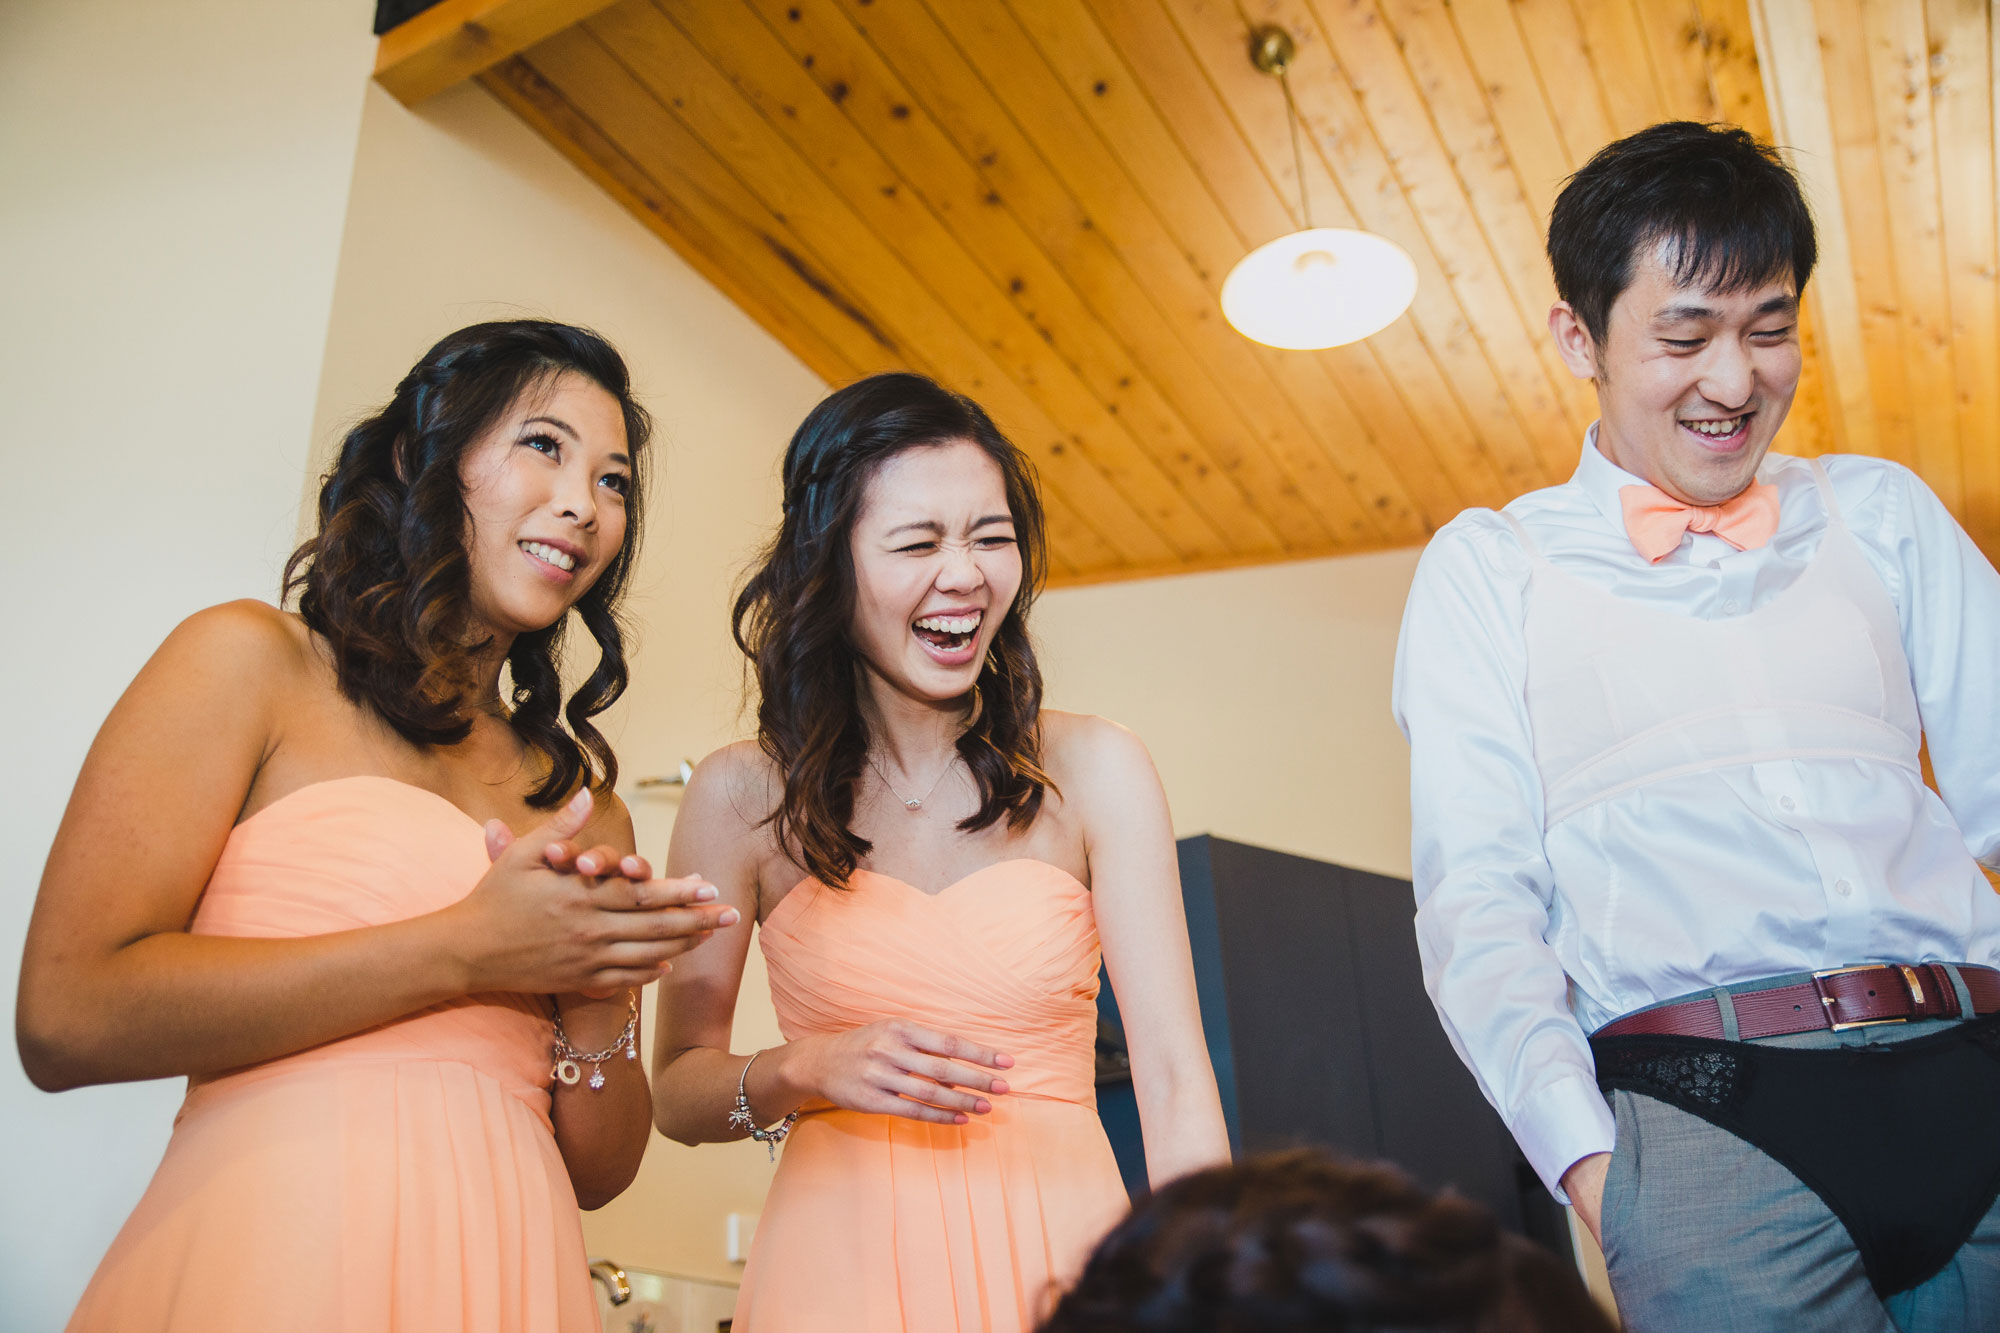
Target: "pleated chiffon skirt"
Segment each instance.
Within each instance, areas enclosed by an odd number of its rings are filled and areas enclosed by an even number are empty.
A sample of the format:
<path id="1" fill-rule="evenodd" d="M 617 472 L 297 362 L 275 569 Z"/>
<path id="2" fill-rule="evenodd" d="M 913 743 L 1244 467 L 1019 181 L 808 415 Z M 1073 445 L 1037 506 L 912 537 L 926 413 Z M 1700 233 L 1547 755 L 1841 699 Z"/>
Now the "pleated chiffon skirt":
<path id="1" fill-rule="evenodd" d="M 599 1326 L 575 1198 L 550 1125 L 551 1020 L 535 996 L 473 996 L 280 1059 L 192 1082 L 159 1170 L 95 1273 L 68 1327 L 75 1333 L 595 1333 Z M 295 937 L 384 923 L 443 908 L 468 893 L 486 871 L 482 826 L 433 793 L 384 778 L 360 777 L 313 784 L 268 807 L 233 830 L 195 916 L 194 933 L 247 937 Z"/>
<path id="2" fill-rule="evenodd" d="M 1033 1328 L 1129 1202 L 1094 1105 L 1094 1053 L 1099 948 L 1089 891 L 1065 871 L 1035 860 L 996 864 L 931 896 L 890 877 L 861 871 L 844 892 L 807 881 L 780 902 L 760 934 L 782 1031 L 787 1038 L 852 1029 L 883 1018 L 902 1018 L 994 1047 L 1016 1057 L 993 1113 L 958 1127 L 821 1107 L 808 1109 L 789 1138 L 761 1218 L 736 1311 L 735 1333 L 1012 1333 Z"/>

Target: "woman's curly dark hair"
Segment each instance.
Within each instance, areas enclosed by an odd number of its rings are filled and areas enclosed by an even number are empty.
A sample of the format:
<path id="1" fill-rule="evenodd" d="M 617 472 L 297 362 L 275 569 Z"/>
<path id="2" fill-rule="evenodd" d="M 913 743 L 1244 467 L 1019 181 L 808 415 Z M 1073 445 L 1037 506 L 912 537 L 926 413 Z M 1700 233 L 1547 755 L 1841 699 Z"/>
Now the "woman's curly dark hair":
<path id="1" fill-rule="evenodd" d="M 586 377 L 610 394 L 620 406 L 632 468 L 624 546 L 573 608 L 601 650 L 598 665 L 563 706 L 560 656 L 568 618 L 515 638 L 508 652 L 512 729 L 548 769 L 528 799 L 536 807 L 554 806 L 584 782 L 605 790 L 617 780 L 616 756 L 591 720 L 621 696 L 629 679 L 618 607 L 639 545 L 649 416 L 632 395 L 627 366 L 612 345 L 591 331 L 547 320 L 515 320 L 472 325 L 442 338 L 405 376 L 386 407 L 348 431 L 319 491 L 317 533 L 293 551 L 285 569 L 284 596 L 298 595 L 298 614 L 329 647 L 342 694 L 371 709 L 417 746 L 449 745 L 465 739 L 471 728 L 463 667 L 478 644 L 470 643 L 468 523 L 460 465 L 463 455 L 523 398 L 568 372 Z"/>
<path id="2" fill-rule="evenodd" d="M 1098 1246 L 1073 1289 L 1064 1294 L 1039 1333 L 1508 1333 L 1612 1333 L 1613 1327 L 1575 1274 L 1544 1248 L 1501 1229 L 1489 1210 L 1452 1194 L 1430 1194 L 1394 1168 L 1344 1163 L 1319 1150 L 1300 1149 L 1192 1173 L 1145 1197 Z"/>
<path id="3" fill-rule="evenodd" d="M 1033 466 L 979 405 L 918 374 L 888 373 L 865 378 L 832 394 L 813 409 L 791 439 L 783 464 L 782 525 L 734 603 L 734 639 L 751 664 L 758 688 L 759 742 L 783 776 L 783 796 L 769 816 L 781 846 L 821 883 L 844 888 L 871 844 L 850 829 L 856 790 L 871 741 L 859 704 L 861 659 L 849 633 L 856 593 L 850 539 L 870 479 L 885 460 L 906 450 L 964 440 L 978 445 L 1000 468 L 1021 554 L 1023 578 L 975 685 L 978 705 L 956 746 L 978 785 L 981 807 L 958 826 L 969 832 L 1006 820 L 1016 830 L 1033 822 L 1052 783 L 1041 766 L 1040 712 L 1043 684 L 1025 620 L 1047 568 L 1045 522 Z"/>

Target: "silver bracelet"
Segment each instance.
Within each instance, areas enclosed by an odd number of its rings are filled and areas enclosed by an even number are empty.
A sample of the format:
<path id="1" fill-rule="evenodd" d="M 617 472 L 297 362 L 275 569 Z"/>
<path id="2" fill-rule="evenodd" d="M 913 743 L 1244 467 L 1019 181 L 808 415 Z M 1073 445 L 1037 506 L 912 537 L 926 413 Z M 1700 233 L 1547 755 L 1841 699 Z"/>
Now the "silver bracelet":
<path id="1" fill-rule="evenodd" d="M 752 1054 L 741 1072 L 734 1106 L 728 1118 L 730 1128 L 746 1131 L 752 1140 L 766 1144 L 770 1157 L 774 1162 L 777 1145 L 785 1141 L 800 1116 L 796 1109 L 768 1129 L 758 1127 L 752 1114 L 747 1095 L 746 1083 L 749 1070 L 762 1051 Z"/>
<path id="2" fill-rule="evenodd" d="M 581 1052 L 572 1048 L 567 1041 L 559 1006 L 554 1014 L 554 1052 L 556 1063 L 552 1070 L 552 1078 L 567 1086 L 574 1086 L 583 1077 L 579 1062 L 590 1062 L 594 1066 L 587 1085 L 594 1091 L 602 1090 L 606 1081 L 602 1069 L 603 1062 L 612 1059 L 622 1050 L 627 1061 L 636 1060 L 636 1031 L 638 1015 L 635 992 L 628 989 L 628 1019 L 617 1040 L 603 1051 Z"/>

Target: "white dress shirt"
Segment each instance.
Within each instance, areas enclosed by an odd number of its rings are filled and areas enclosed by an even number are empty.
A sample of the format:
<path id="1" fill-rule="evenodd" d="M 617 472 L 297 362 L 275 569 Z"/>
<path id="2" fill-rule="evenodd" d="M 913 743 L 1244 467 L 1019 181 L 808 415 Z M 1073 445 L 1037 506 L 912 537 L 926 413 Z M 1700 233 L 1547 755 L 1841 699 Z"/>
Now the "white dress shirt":
<path id="1" fill-rule="evenodd" d="M 1528 709 L 1526 611 L 1533 560 L 1502 514 L 1467 510 L 1438 533 L 1420 562 L 1404 617 L 1393 692 L 1396 717 L 1412 747 L 1413 858 L 1418 938 L 1427 986 L 1454 1045 L 1550 1190 L 1577 1159 L 1613 1148 L 1615 1133 L 1584 1034 L 1627 1012 L 1704 988 L 1863 961 L 2000 961 L 2000 903 L 1973 862 L 2000 865 L 2000 578 L 1921 480 L 1899 465 L 1856 455 L 1821 459 L 1845 524 L 1892 603 L 1942 802 L 1922 786 L 1911 766 L 1845 755 L 1711 768 L 1609 794 L 1595 816 L 1550 822 Z M 1811 568 L 1830 523 L 1808 461 L 1770 454 L 1758 474 L 1780 492 L 1780 528 L 1766 547 L 1740 552 L 1717 535 L 1692 533 L 1656 566 L 1636 553 L 1625 533 L 1619 488 L 1646 484 L 1600 454 L 1592 428 L 1571 481 L 1518 498 L 1506 508 L 1551 567 L 1625 601 L 1706 622 L 1744 616 L 1772 602 Z"/>

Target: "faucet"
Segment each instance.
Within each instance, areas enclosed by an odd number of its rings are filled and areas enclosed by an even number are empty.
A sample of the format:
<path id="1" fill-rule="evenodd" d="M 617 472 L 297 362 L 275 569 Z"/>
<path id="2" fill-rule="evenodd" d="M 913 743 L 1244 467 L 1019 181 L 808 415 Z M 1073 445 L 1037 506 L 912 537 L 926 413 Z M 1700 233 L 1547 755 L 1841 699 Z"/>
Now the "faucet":
<path id="1" fill-rule="evenodd" d="M 629 1302 L 632 1296 L 631 1284 L 625 1271 L 608 1259 L 597 1259 L 588 1266 L 592 1280 L 603 1284 L 611 1305 L 615 1307 Z"/>

